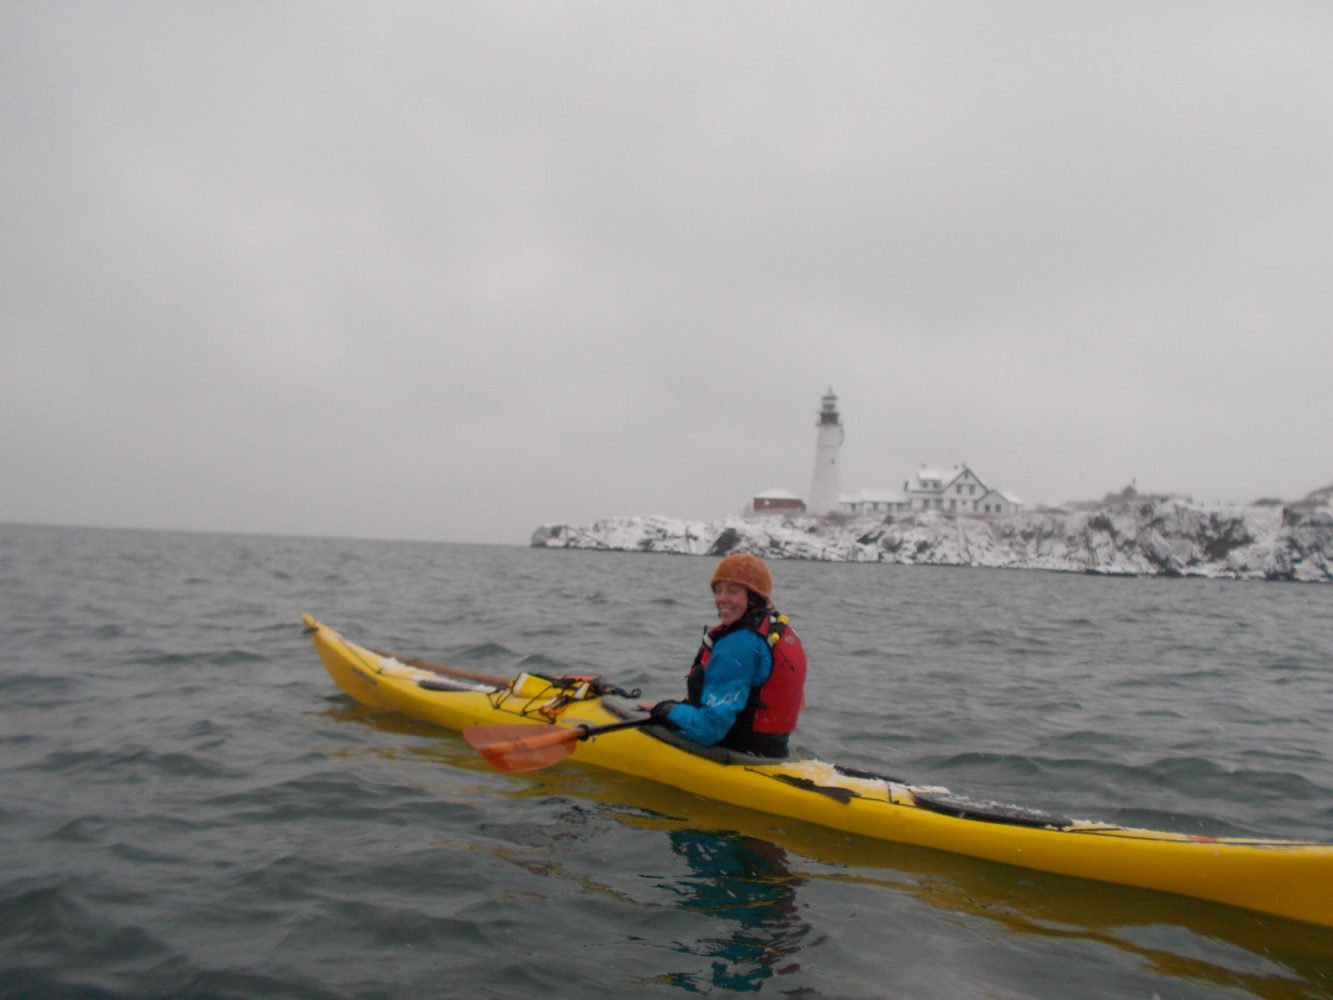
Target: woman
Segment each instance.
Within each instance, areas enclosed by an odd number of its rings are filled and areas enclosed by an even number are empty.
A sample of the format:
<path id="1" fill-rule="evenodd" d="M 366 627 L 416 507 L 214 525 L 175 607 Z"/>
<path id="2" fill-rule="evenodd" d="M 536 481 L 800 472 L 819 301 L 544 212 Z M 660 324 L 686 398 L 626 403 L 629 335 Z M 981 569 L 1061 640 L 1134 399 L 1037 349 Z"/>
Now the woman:
<path id="1" fill-rule="evenodd" d="M 662 701 L 650 708 L 653 719 L 703 746 L 718 746 L 763 757 L 786 758 L 789 740 L 804 702 L 805 652 L 786 616 L 778 614 L 771 604 L 772 580 L 767 566 L 755 555 L 737 554 L 724 557 L 713 572 L 711 586 L 720 624 L 708 632 L 687 677 L 686 701 Z"/>

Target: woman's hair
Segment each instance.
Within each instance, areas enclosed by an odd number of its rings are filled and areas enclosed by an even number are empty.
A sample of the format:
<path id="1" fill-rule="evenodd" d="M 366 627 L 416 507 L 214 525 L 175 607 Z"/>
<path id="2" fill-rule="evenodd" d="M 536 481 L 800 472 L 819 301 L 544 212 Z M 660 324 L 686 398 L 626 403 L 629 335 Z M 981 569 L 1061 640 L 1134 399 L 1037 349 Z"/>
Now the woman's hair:
<path id="1" fill-rule="evenodd" d="M 737 624 L 757 630 L 759 626 L 768 616 L 770 609 L 770 604 L 767 598 L 747 588 L 747 608 Z"/>

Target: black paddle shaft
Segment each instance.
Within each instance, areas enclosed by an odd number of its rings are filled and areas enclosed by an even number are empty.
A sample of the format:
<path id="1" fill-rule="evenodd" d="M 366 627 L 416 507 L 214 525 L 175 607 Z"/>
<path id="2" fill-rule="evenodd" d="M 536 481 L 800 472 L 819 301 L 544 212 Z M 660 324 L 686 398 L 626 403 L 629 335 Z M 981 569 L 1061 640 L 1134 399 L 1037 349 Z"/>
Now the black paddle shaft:
<path id="1" fill-rule="evenodd" d="M 652 716 L 627 720 L 595 727 L 580 725 L 581 734 L 578 740 L 585 740 L 591 737 L 620 730 L 643 726 L 652 722 Z"/>

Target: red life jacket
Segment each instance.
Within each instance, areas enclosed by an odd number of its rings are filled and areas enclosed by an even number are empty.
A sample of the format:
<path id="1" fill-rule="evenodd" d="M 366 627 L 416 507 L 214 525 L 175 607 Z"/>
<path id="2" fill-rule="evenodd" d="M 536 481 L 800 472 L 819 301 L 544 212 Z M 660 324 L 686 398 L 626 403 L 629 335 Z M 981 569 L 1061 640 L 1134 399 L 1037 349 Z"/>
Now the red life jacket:
<path id="1" fill-rule="evenodd" d="M 804 706 L 804 686 L 807 670 L 806 653 L 787 615 L 770 612 L 755 630 L 768 644 L 772 657 L 772 668 L 768 680 L 761 686 L 751 688 L 749 699 L 722 743 L 742 749 L 760 749 L 754 743 L 771 745 L 772 741 L 759 738 L 757 742 L 747 739 L 753 734 L 785 736 L 795 730 L 800 711 Z M 699 705 L 702 699 L 703 677 L 715 641 L 735 627 L 719 625 L 708 632 L 687 678 L 688 703 Z"/>

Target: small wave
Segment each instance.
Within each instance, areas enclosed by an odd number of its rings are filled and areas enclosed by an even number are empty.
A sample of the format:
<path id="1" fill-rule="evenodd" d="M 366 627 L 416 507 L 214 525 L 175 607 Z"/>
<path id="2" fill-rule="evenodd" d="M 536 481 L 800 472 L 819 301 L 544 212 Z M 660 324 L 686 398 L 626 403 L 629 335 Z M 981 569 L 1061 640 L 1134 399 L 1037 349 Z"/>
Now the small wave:
<path id="1" fill-rule="evenodd" d="M 157 648 L 134 647 L 126 650 L 117 655 L 117 661 L 124 664 L 138 666 L 163 667 L 171 667 L 189 664 L 193 662 L 193 658 L 184 652 Z"/>
<path id="2" fill-rule="evenodd" d="M 117 657 L 119 661 L 129 665 L 151 667 L 187 667 L 192 668 L 233 666 L 239 664 L 261 663 L 269 662 L 270 658 L 251 649 L 231 648 L 214 651 L 185 651 L 178 649 L 146 648 L 141 647 L 125 651 Z"/>
<path id="3" fill-rule="evenodd" d="M 141 781 L 151 777 L 194 778 L 209 778 L 222 776 L 225 772 L 209 762 L 192 754 L 176 751 L 159 752 L 143 748 L 116 751 L 98 750 L 57 750 L 44 758 L 43 769 L 53 773 L 93 775 L 113 780 Z"/>
<path id="4" fill-rule="evenodd" d="M 525 672 L 556 676 L 569 673 L 574 668 L 568 663 L 541 653 L 524 656 L 518 663 L 518 667 Z"/>
<path id="5" fill-rule="evenodd" d="M 993 754 L 974 752 L 967 752 L 941 758 L 926 758 L 922 763 L 937 766 L 942 772 L 1001 775 L 1007 780 L 1038 775 L 1043 771 L 1041 763 L 1032 757 L 1012 754 Z"/>
<path id="6" fill-rule="evenodd" d="M 105 817 L 83 816 L 67 822 L 49 835 L 47 839 L 75 843 L 97 843 L 112 825 Z"/>
<path id="7" fill-rule="evenodd" d="M 1131 737 L 1107 731 L 1088 729 L 1083 729 L 1058 734 L 1044 741 L 1043 746 L 1053 749 L 1066 748 L 1077 751 L 1087 759 L 1093 759 L 1093 754 L 1097 757 L 1114 759 L 1135 746 L 1135 742 Z"/>
<path id="8" fill-rule="evenodd" d="M 237 664 L 262 663 L 268 662 L 269 657 L 248 649 L 240 649 L 236 648 L 209 654 L 196 660 L 203 665 L 212 666 L 229 666 Z"/>
<path id="9" fill-rule="evenodd" d="M 187 855 L 170 853 L 126 841 L 120 841 L 110 845 L 110 852 L 114 857 L 137 864 L 177 864 L 187 862 L 191 859 Z"/>
<path id="10" fill-rule="evenodd" d="M 0 676 L 0 692 L 6 701 L 21 701 L 34 694 L 42 696 L 75 692 L 81 685 L 80 679 L 68 675 L 56 676 L 29 673 Z"/>
<path id="11" fill-rule="evenodd" d="M 512 650 L 505 646 L 494 642 L 484 642 L 479 644 L 471 645 L 458 649 L 450 658 L 451 662 L 482 663 L 500 661 L 512 662 L 516 655 Z"/>
<path id="12" fill-rule="evenodd" d="M 335 819 L 384 820 L 386 816 L 404 817 L 402 810 L 410 808 L 414 821 L 421 821 L 435 809 L 443 809 L 446 815 L 456 817 L 460 807 L 455 803 L 442 802 L 421 790 L 408 786 L 370 782 L 348 772 L 327 772 L 308 775 L 259 788 L 219 796 L 207 801 L 205 805 L 218 808 L 227 816 L 229 823 L 285 823 L 314 817 L 326 822 Z"/>
<path id="13" fill-rule="evenodd" d="M 39 839 L 73 844 L 102 844 L 118 827 L 118 821 L 104 815 L 85 815 L 70 820 Z M 204 824 L 176 815 L 149 814 L 136 817 L 136 822 L 150 825 L 156 837 L 172 832 L 189 835 L 199 830 Z M 118 845 L 112 844 L 112 850 L 116 849 Z M 187 860 L 182 857 L 173 860 Z"/>
<path id="14" fill-rule="evenodd" d="M 188 726 L 184 732 L 185 737 L 192 740 L 214 737 L 224 737 L 228 731 L 212 719 L 204 718 L 196 721 Z"/>
<path id="15" fill-rule="evenodd" d="M 1168 830 L 1180 833 L 1214 837 L 1233 836 L 1254 836 L 1256 831 L 1221 820 L 1216 817 L 1186 810 L 1175 810 L 1135 804 L 1137 805 L 1112 807 L 1098 818 L 1132 828 L 1155 830 Z"/>
<path id="16" fill-rule="evenodd" d="M 1183 720 L 1189 717 L 1176 709 L 1157 708 L 1141 709 L 1136 715 L 1144 718 L 1148 718 L 1178 720 Z"/>
<path id="17" fill-rule="evenodd" d="M 1324 801 L 1330 793 L 1296 772 L 1224 767 L 1212 761 L 1196 757 L 1161 758 L 1140 771 L 1152 781 L 1163 786 L 1190 791 L 1192 795 L 1227 801 L 1265 802 L 1290 801 Z"/>
<path id="18" fill-rule="evenodd" d="M 1183 690 L 1191 694 L 1217 683 L 1225 683 L 1232 677 L 1231 672 L 1214 668 L 1188 669 L 1183 670 L 1163 668 L 1151 671 L 1133 670 L 1111 682 L 1110 687 L 1117 690 L 1128 689 L 1138 692 L 1154 690 Z"/>

